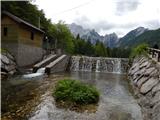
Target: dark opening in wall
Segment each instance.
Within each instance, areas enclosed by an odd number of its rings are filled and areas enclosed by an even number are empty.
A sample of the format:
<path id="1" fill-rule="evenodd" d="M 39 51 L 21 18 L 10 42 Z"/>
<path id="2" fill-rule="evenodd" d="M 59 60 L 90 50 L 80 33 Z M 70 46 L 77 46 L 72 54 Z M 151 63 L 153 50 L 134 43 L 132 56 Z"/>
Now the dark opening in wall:
<path id="1" fill-rule="evenodd" d="M 8 35 L 8 28 L 6 27 L 5 26 L 3 32 L 5 37 L 6 36 Z"/>
<path id="2" fill-rule="evenodd" d="M 34 40 L 34 32 L 31 32 L 31 40 Z"/>

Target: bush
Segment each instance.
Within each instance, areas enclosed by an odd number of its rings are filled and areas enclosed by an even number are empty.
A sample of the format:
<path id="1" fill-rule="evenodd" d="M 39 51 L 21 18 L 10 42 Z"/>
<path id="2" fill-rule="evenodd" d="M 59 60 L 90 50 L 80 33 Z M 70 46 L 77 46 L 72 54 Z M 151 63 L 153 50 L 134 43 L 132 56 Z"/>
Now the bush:
<path id="1" fill-rule="evenodd" d="M 76 80 L 64 79 L 65 80 L 61 80 L 56 84 L 55 89 L 53 95 L 54 96 L 56 101 L 61 101 L 72 102 L 78 104 L 86 104 L 97 103 L 99 100 L 99 93 L 96 88 L 90 85 L 88 85 Z"/>
<path id="2" fill-rule="evenodd" d="M 133 49 L 132 50 L 130 57 L 131 58 L 133 58 L 137 56 L 143 55 L 147 55 L 147 50 L 146 52 L 148 45 L 144 43 L 145 44 L 141 44 L 136 47 Z"/>

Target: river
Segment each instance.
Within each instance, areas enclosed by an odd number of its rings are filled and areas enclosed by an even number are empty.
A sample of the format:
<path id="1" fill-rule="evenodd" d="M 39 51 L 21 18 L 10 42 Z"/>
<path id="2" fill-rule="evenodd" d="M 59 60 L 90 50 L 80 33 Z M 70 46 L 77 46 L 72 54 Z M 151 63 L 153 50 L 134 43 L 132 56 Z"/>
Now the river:
<path id="1" fill-rule="evenodd" d="M 100 73 L 86 72 L 70 72 L 72 73 L 56 74 L 48 76 L 39 76 L 31 79 L 31 78 L 27 79 L 23 77 L 16 77 L 12 80 L 4 81 L 2 84 L 2 118 L 9 120 L 24 120 L 22 119 L 31 120 L 142 120 L 141 110 L 136 100 L 133 96 L 130 90 L 128 82 L 125 74 Z M 54 99 L 52 96 L 53 87 L 56 80 L 63 79 L 64 78 L 77 79 L 87 83 L 95 85 L 100 92 L 100 100 L 96 109 L 95 112 L 88 112 L 87 110 L 83 112 L 78 112 L 72 111 L 68 109 L 58 108 L 56 107 Z"/>

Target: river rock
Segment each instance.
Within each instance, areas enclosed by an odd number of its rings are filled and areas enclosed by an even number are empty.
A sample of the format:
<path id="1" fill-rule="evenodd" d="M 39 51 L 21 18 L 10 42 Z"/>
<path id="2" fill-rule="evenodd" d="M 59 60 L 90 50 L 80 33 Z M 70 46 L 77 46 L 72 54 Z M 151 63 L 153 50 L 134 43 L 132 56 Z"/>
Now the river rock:
<path id="1" fill-rule="evenodd" d="M 148 65 L 149 63 L 150 62 L 146 61 L 139 66 L 140 69 Z"/>
<path id="2" fill-rule="evenodd" d="M 160 120 L 160 102 L 153 107 L 153 112 L 154 110 L 152 117 L 153 115 L 153 120 Z"/>
<path id="3" fill-rule="evenodd" d="M 157 91 L 160 91 L 160 81 L 152 90 L 152 94 L 154 95 Z"/>
<path id="4" fill-rule="evenodd" d="M 144 74 L 146 76 L 150 76 L 150 75 L 155 69 L 156 68 L 152 67 L 148 69 L 147 69 Z"/>
<path id="5" fill-rule="evenodd" d="M 137 78 L 133 79 L 136 86 L 137 84 L 137 82 L 144 76 L 142 75 L 138 76 L 134 76 Z"/>
<path id="6" fill-rule="evenodd" d="M 15 59 L 11 54 L 7 52 L 6 56 L 10 59 L 10 60 L 15 61 Z"/>
<path id="7" fill-rule="evenodd" d="M 8 64 L 9 64 L 9 60 L 5 55 L 1 54 L 1 59 L 3 63 Z"/>
<path id="8" fill-rule="evenodd" d="M 5 69 L 5 65 L 1 60 L 1 68 Z"/>
<path id="9" fill-rule="evenodd" d="M 160 102 L 160 91 L 158 91 L 153 98 L 152 101 L 153 104 Z"/>
<path id="10" fill-rule="evenodd" d="M 147 82 L 144 83 L 140 89 L 140 91 L 143 95 L 144 94 L 150 91 L 158 82 L 158 80 L 154 78 L 150 78 Z"/>
<path id="11" fill-rule="evenodd" d="M 2 72 L 6 72 L 6 74 L 11 74 L 11 75 L 17 72 L 17 66 L 14 58 L 11 54 L 10 56 L 10 53 L 6 52 L 5 53 L 1 53 L 1 68 Z"/>
<path id="12" fill-rule="evenodd" d="M 140 79 L 139 80 L 137 83 L 138 88 L 141 88 L 142 84 L 146 82 L 149 78 L 147 77 L 143 77 Z"/>

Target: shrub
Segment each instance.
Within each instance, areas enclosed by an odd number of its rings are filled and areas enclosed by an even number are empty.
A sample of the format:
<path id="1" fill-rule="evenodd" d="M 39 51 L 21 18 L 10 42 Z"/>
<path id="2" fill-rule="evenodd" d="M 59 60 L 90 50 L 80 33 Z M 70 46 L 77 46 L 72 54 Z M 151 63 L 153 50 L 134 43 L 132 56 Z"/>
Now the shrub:
<path id="1" fill-rule="evenodd" d="M 99 99 L 99 93 L 95 87 L 81 82 L 76 80 L 65 79 L 63 80 L 58 81 L 58 82 L 55 87 L 55 89 L 53 93 L 53 97 L 54 96 L 56 101 L 61 101 L 72 102 L 78 104 L 86 104 L 97 103 Z"/>
<path id="2" fill-rule="evenodd" d="M 138 47 L 133 48 L 131 53 L 130 58 L 133 58 L 137 56 L 143 55 L 147 55 L 147 50 L 146 52 L 148 45 L 144 43 L 137 46 Z"/>

